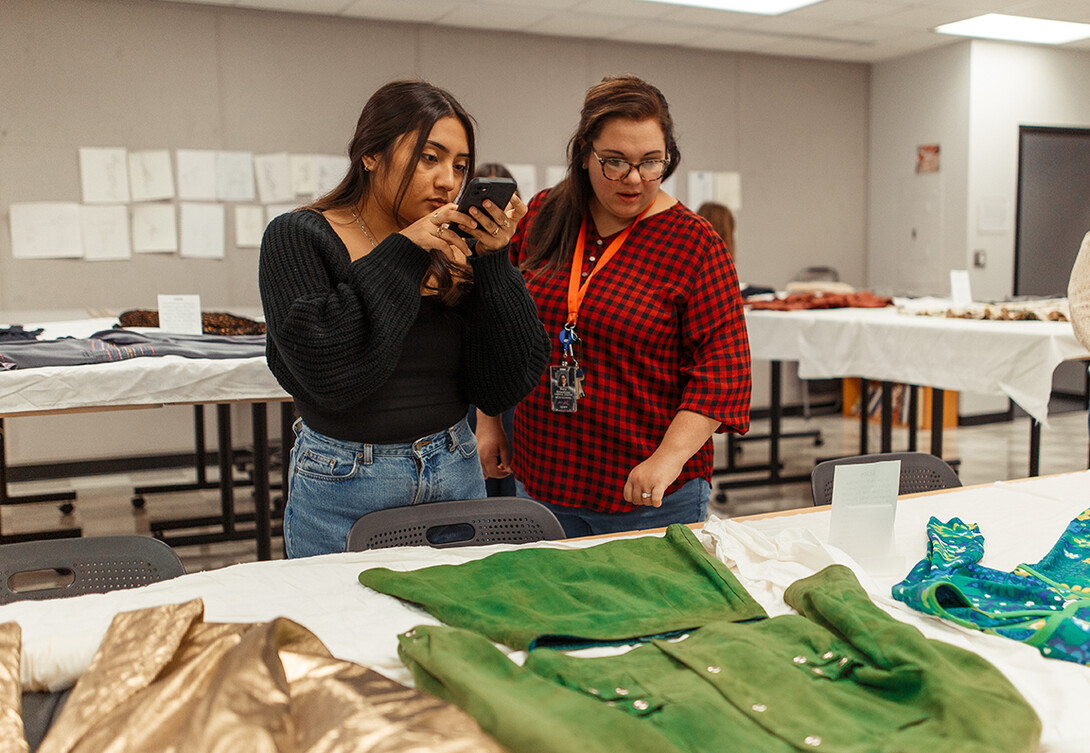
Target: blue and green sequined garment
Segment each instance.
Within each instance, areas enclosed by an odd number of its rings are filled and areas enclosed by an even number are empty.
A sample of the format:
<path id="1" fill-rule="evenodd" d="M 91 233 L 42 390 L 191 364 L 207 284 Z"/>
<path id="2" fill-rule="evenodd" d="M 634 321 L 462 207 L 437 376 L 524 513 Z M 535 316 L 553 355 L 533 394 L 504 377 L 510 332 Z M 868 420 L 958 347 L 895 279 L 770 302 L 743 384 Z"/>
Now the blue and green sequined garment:
<path id="1" fill-rule="evenodd" d="M 1021 564 L 1010 574 L 979 565 L 984 552 L 984 539 L 977 525 L 954 518 L 944 524 L 933 516 L 928 523 L 928 553 L 891 592 L 895 598 L 922 612 L 938 616 L 964 626 L 1003 636 L 1035 646 L 1044 656 L 1090 665 L 1090 510 L 1085 510 L 1073 520 L 1047 555 L 1034 565 Z"/>

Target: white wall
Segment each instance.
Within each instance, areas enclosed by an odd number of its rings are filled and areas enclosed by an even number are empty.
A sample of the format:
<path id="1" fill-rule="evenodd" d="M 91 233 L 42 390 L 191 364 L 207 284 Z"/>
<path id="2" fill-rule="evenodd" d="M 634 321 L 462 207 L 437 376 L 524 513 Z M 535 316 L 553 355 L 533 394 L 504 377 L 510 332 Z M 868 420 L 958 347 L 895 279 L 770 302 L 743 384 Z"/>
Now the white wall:
<path id="1" fill-rule="evenodd" d="M 536 164 L 542 181 L 545 166 L 561 163 L 586 87 L 610 73 L 636 72 L 660 86 L 671 103 L 683 155 L 678 194 L 684 200 L 685 173 L 691 169 L 732 170 L 742 173 L 743 208 L 738 217 L 739 273 L 748 282 L 781 286 L 806 264 L 833 264 L 854 285 L 865 281 L 868 66 L 655 46 L 463 30 L 221 7 L 121 0 L 2 0 L 0 51 L 0 310 L 104 307 L 116 310 L 154 307 L 157 292 L 199 292 L 206 310 L 257 306 L 256 249 L 237 249 L 229 239 L 225 260 L 181 259 L 174 255 L 145 255 L 123 262 L 12 259 L 7 206 L 18 201 L 80 201 L 78 149 L 84 146 L 342 153 L 364 100 L 379 85 L 398 77 L 418 76 L 450 88 L 478 119 L 481 159 Z M 11 463 L 191 450 L 191 411 L 182 408 L 157 411 L 152 421 L 146 411 L 10 421 L 7 427 Z M 483 76 L 475 60 L 500 60 Z M 226 233 L 234 238 L 230 206 Z"/>
<path id="2" fill-rule="evenodd" d="M 870 104 L 868 259 L 867 285 L 877 292 L 889 294 L 948 294 L 950 269 L 962 266 L 964 255 L 965 201 L 969 155 L 969 43 L 963 43 L 877 65 L 872 68 Z M 931 174 L 915 174 L 916 146 L 934 143 L 940 144 L 940 172 Z"/>
<path id="3" fill-rule="evenodd" d="M 971 92 L 969 133 L 971 145 L 968 193 L 969 216 L 966 231 L 966 249 L 986 249 L 988 261 L 986 269 L 972 271 L 973 293 L 983 299 L 1009 296 L 1013 291 L 1013 275 L 1018 165 L 1019 125 L 1090 128 L 1090 53 L 1043 48 L 1038 46 L 974 42 L 970 59 Z M 1006 208 L 1009 221 L 1005 233 L 980 233 L 979 210 L 982 203 L 1000 205 Z"/>

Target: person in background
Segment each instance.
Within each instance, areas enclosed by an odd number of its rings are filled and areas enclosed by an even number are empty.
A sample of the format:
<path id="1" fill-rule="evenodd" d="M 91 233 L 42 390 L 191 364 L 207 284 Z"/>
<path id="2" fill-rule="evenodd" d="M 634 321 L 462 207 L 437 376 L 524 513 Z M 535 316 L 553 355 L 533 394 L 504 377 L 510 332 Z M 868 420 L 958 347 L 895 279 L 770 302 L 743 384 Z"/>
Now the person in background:
<path id="1" fill-rule="evenodd" d="M 751 385 L 749 348 L 735 272 L 727 246 L 707 221 L 661 190 L 661 182 L 676 170 L 680 158 L 667 101 L 657 88 L 634 76 L 609 77 L 588 90 L 576 132 L 569 142 L 568 175 L 555 187 L 537 194 L 511 243 L 511 258 L 519 264 L 553 344 L 549 371 L 516 409 L 512 444 L 495 418 L 477 423 L 482 462 L 489 477 L 514 471 L 519 492 L 548 506 L 571 537 L 705 520 L 710 491 L 712 436 L 718 429 L 743 433 L 748 429 Z M 561 373 L 576 390 L 560 389 Z"/>
<path id="2" fill-rule="evenodd" d="M 511 264 L 506 248 L 527 208 L 516 196 L 506 208 L 486 203 L 486 212 L 459 213 L 453 202 L 463 183 L 472 177 L 475 153 L 473 120 L 450 93 L 421 81 L 399 81 L 382 86 L 365 104 L 349 146 L 350 166 L 341 184 L 309 206 L 274 219 L 264 233 L 259 264 L 259 286 L 267 327 L 267 362 L 280 384 L 292 395 L 299 414 L 289 468 L 289 492 L 284 525 L 285 550 L 289 558 L 344 551 L 350 526 L 362 515 L 378 509 L 439 500 L 482 498 L 486 494 L 474 436 L 465 419 L 469 402 L 496 416 L 513 405 L 535 385 L 547 362 L 549 342 L 520 274 Z M 472 240 L 463 241 L 450 225 L 466 228 Z"/>
<path id="3" fill-rule="evenodd" d="M 702 203 L 698 209 L 697 214 L 707 219 L 713 228 L 726 244 L 727 248 L 733 259 L 735 255 L 735 219 L 730 209 L 725 205 L 711 201 Z"/>
<path id="4" fill-rule="evenodd" d="M 1084 237 L 1070 276 L 1068 286 L 1068 300 L 1071 322 L 1077 339 L 1085 348 L 1090 349 L 1090 231 Z M 1088 429 L 1090 429 L 1090 413 L 1088 413 Z"/>

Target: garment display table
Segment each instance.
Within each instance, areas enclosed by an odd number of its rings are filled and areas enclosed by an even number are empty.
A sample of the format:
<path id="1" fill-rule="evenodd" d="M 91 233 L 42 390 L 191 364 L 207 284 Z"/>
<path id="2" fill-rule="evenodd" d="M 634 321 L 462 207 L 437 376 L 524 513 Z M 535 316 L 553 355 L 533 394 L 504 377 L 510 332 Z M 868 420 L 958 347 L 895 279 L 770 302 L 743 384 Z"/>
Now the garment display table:
<path id="1" fill-rule="evenodd" d="M 1039 430 L 1047 423 L 1053 371 L 1063 361 L 1090 358 L 1090 353 L 1077 341 L 1069 322 L 976 320 L 908 315 L 890 307 L 879 309 L 858 308 L 792 311 L 746 310 L 746 319 L 752 358 L 776 362 L 797 361 L 800 380 L 851 377 L 935 388 L 933 414 L 942 415 L 942 389 L 1008 397 L 1031 417 L 1031 451 L 1029 475 L 1036 475 L 1039 461 Z M 942 456 L 942 420 L 932 421 L 931 453 Z M 883 417 L 883 451 L 890 451 L 888 411 Z M 868 450 L 861 444 L 861 455 Z"/>
<path id="2" fill-rule="evenodd" d="M 224 436 L 224 418 L 229 433 L 228 405 L 237 403 L 251 404 L 253 420 L 255 520 L 258 555 L 261 560 L 271 557 L 271 540 L 268 464 L 267 404 L 277 402 L 289 405 L 290 396 L 282 390 L 266 366 L 264 357 L 210 359 L 163 356 L 72 366 L 45 367 L 0 372 L 0 420 L 22 416 L 51 415 L 185 405 L 219 405 L 221 441 L 230 442 L 230 435 Z M 112 327 L 117 318 L 71 320 L 26 324 L 30 317 L 20 318 L 26 329 L 46 327 L 39 339 L 49 339 L 67 335 L 81 337 Z M 221 452 L 221 484 L 225 517 L 232 518 L 230 454 Z M 0 483 L 6 495 L 6 476 Z M 233 518 L 224 523 L 233 527 Z"/>
<path id="3" fill-rule="evenodd" d="M 1043 658 L 1033 647 L 971 630 L 914 612 L 890 596 L 890 589 L 926 551 L 926 524 L 931 515 L 978 523 L 987 542 L 983 565 L 1009 571 L 1021 562 L 1035 562 L 1048 551 L 1067 525 L 1090 502 L 1090 471 L 902 497 L 896 515 L 894 554 L 904 559 L 896 572 L 870 572 L 827 543 L 830 508 L 814 508 L 733 520 L 714 520 L 695 528 L 699 540 L 737 575 L 744 588 L 773 616 L 790 611 L 781 598 L 787 585 L 836 562 L 851 567 L 874 602 L 901 621 L 914 625 L 927 636 L 973 651 L 998 667 L 1026 698 L 1044 722 L 1040 753 L 1067 753 L 1085 749 L 1085 710 L 1090 701 L 1090 667 Z M 335 656 L 369 666 L 402 683 L 412 684 L 411 676 L 398 659 L 396 636 L 420 624 L 439 624 L 423 611 L 361 586 L 356 577 L 364 569 L 380 566 L 406 570 L 437 564 L 456 564 L 517 547 L 501 545 L 446 549 L 402 548 L 245 564 L 185 576 L 133 590 L 42 602 L 21 602 L 0 607 L 0 622 L 17 621 L 22 625 L 24 686 L 62 688 L 84 672 L 114 613 L 202 598 L 208 622 L 263 622 L 282 615 L 303 625 L 319 637 Z M 577 548 L 601 543 L 601 538 L 522 545 L 530 547 Z"/>

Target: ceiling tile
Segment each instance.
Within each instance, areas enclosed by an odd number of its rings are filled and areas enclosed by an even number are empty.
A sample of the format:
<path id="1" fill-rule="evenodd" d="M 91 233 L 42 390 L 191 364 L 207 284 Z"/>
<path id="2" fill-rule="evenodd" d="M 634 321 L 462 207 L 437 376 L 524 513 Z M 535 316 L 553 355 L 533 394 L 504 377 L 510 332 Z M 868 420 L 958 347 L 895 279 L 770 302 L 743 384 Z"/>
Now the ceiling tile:
<path id="1" fill-rule="evenodd" d="M 407 2 L 400 0 L 351 0 L 340 14 L 346 16 L 423 23 L 435 22 L 441 17 L 456 10 L 464 4 L 453 5 L 445 0 L 414 0 Z"/>
<path id="2" fill-rule="evenodd" d="M 611 34 L 611 39 L 621 41 L 655 44 L 683 45 L 690 42 L 695 42 L 709 35 L 709 30 L 698 27 L 666 22 L 654 21 L 641 21 Z"/>
<path id="3" fill-rule="evenodd" d="M 608 39 L 612 33 L 629 26 L 631 22 L 627 19 L 622 17 L 582 12 L 577 9 L 565 13 L 552 15 L 535 24 L 526 30 L 536 33 L 582 37 L 603 38 Z"/>
<path id="4" fill-rule="evenodd" d="M 267 10 L 302 12 L 324 14 L 338 14 L 350 0 L 311 0 L 306 3 L 302 3 L 297 0 L 236 0 L 231 4 L 240 7 Z"/>

